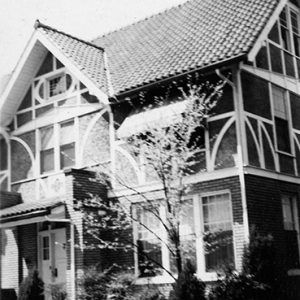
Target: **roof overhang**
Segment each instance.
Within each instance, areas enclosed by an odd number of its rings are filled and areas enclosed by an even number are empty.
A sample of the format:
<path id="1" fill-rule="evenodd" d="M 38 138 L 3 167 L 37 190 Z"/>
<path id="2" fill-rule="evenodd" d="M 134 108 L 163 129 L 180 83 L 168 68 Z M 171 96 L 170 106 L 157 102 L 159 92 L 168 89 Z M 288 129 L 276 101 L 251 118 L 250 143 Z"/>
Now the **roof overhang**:
<path id="1" fill-rule="evenodd" d="M 49 222 L 70 222 L 70 220 L 65 218 L 66 213 L 65 210 L 65 204 L 58 200 L 44 203 L 42 201 L 38 206 L 36 202 L 28 203 L 24 203 L 9 207 L 1 211 L 0 228 L 9 228 L 17 226 L 48 221 Z"/>
<path id="2" fill-rule="evenodd" d="M 48 51 L 49 51 L 62 62 L 71 73 L 76 77 L 89 89 L 90 93 L 94 95 L 98 98 L 100 103 L 107 104 L 109 103 L 107 95 L 87 76 L 82 72 L 78 66 L 74 63 L 53 43 L 44 35 L 40 31 L 35 30 L 24 50 L 11 77 L 6 86 L 0 98 L 0 126 L 5 127 L 9 125 L 21 102 L 30 85 L 32 79 L 35 75 L 43 61 Z"/>

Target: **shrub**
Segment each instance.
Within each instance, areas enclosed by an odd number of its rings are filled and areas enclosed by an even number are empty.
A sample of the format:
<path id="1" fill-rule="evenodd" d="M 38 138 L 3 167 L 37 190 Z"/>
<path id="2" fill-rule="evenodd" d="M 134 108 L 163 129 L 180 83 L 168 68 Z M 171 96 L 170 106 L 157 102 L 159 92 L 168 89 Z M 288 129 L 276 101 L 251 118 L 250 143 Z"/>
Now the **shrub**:
<path id="1" fill-rule="evenodd" d="M 44 298 L 43 294 L 44 292 L 44 285 L 43 281 L 39 278 L 38 273 L 38 271 L 34 269 L 30 271 L 29 275 L 24 279 L 20 286 L 18 300 L 43 300 Z"/>
<path id="2" fill-rule="evenodd" d="M 132 295 L 133 293 L 134 276 L 130 273 L 120 272 L 114 265 L 110 268 L 105 270 L 101 270 L 98 266 L 93 266 L 86 269 L 81 277 L 78 282 L 78 299 L 81 300 L 126 300 L 133 299 Z"/>
<path id="3" fill-rule="evenodd" d="M 240 299 L 247 300 L 261 299 L 265 296 L 266 290 L 266 286 L 254 280 L 253 276 L 231 270 L 227 270 L 225 273 L 225 277 L 220 278 L 215 285 L 211 290 L 209 294 L 209 299 L 212 300 L 242 300 Z"/>
<path id="4" fill-rule="evenodd" d="M 112 268 L 103 271 L 97 266 L 93 266 L 85 269 L 83 274 L 78 281 L 78 294 L 79 300 L 107 300 L 107 291 L 108 285 L 111 279 L 112 273 Z"/>
<path id="5" fill-rule="evenodd" d="M 134 299 L 133 297 L 134 275 L 130 273 L 121 272 L 114 275 L 112 276 L 110 281 L 107 287 L 108 287 L 107 292 L 107 299 L 112 300 L 125 300 Z"/>
<path id="6" fill-rule="evenodd" d="M 53 284 L 49 285 L 49 291 L 51 295 L 52 299 L 53 300 L 63 300 L 67 299 L 67 293 L 64 284 Z"/>
<path id="7" fill-rule="evenodd" d="M 147 289 L 141 290 L 143 291 L 139 293 L 138 298 L 140 300 L 166 300 L 165 296 L 157 289 L 155 289 L 148 287 Z"/>
<path id="8" fill-rule="evenodd" d="M 188 259 L 186 263 L 183 270 L 179 275 L 177 281 L 173 285 L 173 289 L 170 293 L 169 300 L 202 300 L 206 299 L 205 296 L 205 285 L 202 281 L 198 280 L 195 275 L 196 269 Z"/>

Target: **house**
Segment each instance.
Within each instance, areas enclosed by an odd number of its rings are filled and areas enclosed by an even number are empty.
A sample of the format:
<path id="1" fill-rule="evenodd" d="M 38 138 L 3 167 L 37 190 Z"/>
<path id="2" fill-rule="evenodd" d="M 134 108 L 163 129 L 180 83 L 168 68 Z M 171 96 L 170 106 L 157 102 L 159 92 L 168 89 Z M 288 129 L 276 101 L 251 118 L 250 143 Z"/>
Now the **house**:
<path id="1" fill-rule="evenodd" d="M 194 204 L 191 228 L 196 233 L 195 251 L 198 276 L 209 282 L 216 279 L 215 269 L 219 259 L 203 252 L 202 228 L 216 226 L 227 228 L 232 241 L 230 248 L 220 254 L 223 260 L 233 263 L 240 270 L 244 245 L 248 241 L 250 228 L 254 225 L 262 231 L 273 235 L 279 255 L 283 259 L 289 279 L 299 287 L 300 265 L 299 204 L 300 196 L 300 8 L 297 0 L 191 0 L 179 6 L 88 42 L 37 22 L 33 33 L 1 97 L 0 106 L 1 161 L 0 166 L 1 201 L 0 221 L 1 233 L 1 265 L 0 280 L 2 292 L 17 291 L 19 284 L 32 268 L 37 268 L 46 285 L 56 284 L 65 285 L 69 299 L 76 299 L 76 280 L 85 265 L 115 261 L 135 266 L 137 276 L 141 275 L 138 256 L 133 254 L 102 257 L 100 251 L 87 250 L 83 246 L 88 238 L 83 228 L 83 216 L 74 206 L 74 202 L 88 198 L 92 194 L 102 198 L 132 196 L 137 196 L 113 181 L 110 190 L 95 180 L 95 170 L 112 170 L 140 191 L 159 195 L 157 184 L 128 151 L 122 138 L 140 130 L 147 120 L 170 113 L 170 106 L 161 107 L 153 113 L 132 111 L 127 99 L 138 101 L 140 93 L 152 96 L 159 94 L 172 82 L 183 80 L 197 73 L 204 79 L 225 80 L 224 94 L 208 124 L 203 145 L 203 167 L 207 171 L 192 175 L 188 179 L 192 187 L 189 198 Z M 171 280 L 163 273 L 150 278 L 140 277 L 138 283 L 167 283 Z M 155 257 L 167 268 L 171 268 L 167 250 L 162 245 Z M 133 236 L 145 243 L 151 237 L 136 227 L 139 232 Z M 149 224 L 155 228 L 155 223 L 148 219 Z"/>

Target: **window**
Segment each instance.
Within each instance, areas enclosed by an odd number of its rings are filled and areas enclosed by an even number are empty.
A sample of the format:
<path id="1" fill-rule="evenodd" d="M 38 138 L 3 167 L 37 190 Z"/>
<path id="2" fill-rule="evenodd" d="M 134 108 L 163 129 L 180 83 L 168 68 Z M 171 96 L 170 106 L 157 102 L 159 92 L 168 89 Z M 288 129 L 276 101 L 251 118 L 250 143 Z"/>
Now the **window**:
<path id="1" fill-rule="evenodd" d="M 48 96 L 51 97 L 64 93 L 66 90 L 66 78 L 65 74 L 61 74 L 61 75 L 55 77 L 48 80 Z"/>
<path id="2" fill-rule="evenodd" d="M 45 236 L 42 238 L 42 242 L 43 256 L 43 260 L 49 260 L 50 258 L 50 253 L 49 240 L 49 236 Z"/>
<path id="3" fill-rule="evenodd" d="M 157 275 L 160 271 L 157 264 L 162 264 L 162 247 L 161 242 L 158 237 L 161 236 L 161 226 L 160 222 L 156 216 L 150 211 L 145 209 L 141 207 L 136 207 L 137 229 L 137 239 L 136 243 L 138 248 L 138 268 L 140 277 L 145 277 Z"/>
<path id="4" fill-rule="evenodd" d="M 277 149 L 284 152 L 289 153 L 291 152 L 290 136 L 289 129 L 289 124 L 288 120 L 289 118 L 287 100 L 286 95 L 286 91 L 276 86 L 272 85 L 272 92 L 274 107 L 275 126 L 276 130 L 277 145 Z"/>
<path id="5" fill-rule="evenodd" d="M 53 171 L 55 167 L 54 164 L 54 130 L 52 126 L 50 127 L 43 128 L 40 130 L 41 148 L 40 155 L 41 173 L 45 173 L 51 171 Z"/>
<path id="6" fill-rule="evenodd" d="M 40 166 L 41 174 L 70 167 L 75 164 L 75 145 L 74 120 L 69 121 L 58 124 L 58 126 L 53 126 L 45 127 L 40 129 Z M 58 142 L 55 142 L 55 137 L 58 137 Z"/>
<path id="7" fill-rule="evenodd" d="M 188 259 L 195 263 L 198 268 L 198 273 L 200 274 L 219 271 L 223 266 L 234 266 L 233 234 L 232 223 L 231 200 L 230 193 L 225 192 L 203 196 L 195 195 L 191 198 L 186 200 L 184 205 L 181 208 L 179 232 L 180 236 L 182 256 L 183 260 Z M 175 259 L 168 250 L 168 247 L 161 241 L 166 239 L 166 233 L 161 223 L 155 215 L 149 210 L 139 207 L 135 209 L 137 221 L 135 227 L 135 242 L 138 246 L 138 253 L 136 256 L 136 264 L 140 277 L 154 276 L 162 274 L 162 270 L 159 270 L 158 264 L 174 273 L 176 272 Z M 164 220 L 164 208 L 160 206 L 160 218 Z M 147 229 L 150 228 L 151 232 Z"/>
<path id="8" fill-rule="evenodd" d="M 282 201 L 283 221 L 284 229 L 287 230 L 296 230 L 297 228 L 296 224 L 297 214 L 297 206 L 296 197 L 285 195 L 283 195 L 281 199 Z"/>

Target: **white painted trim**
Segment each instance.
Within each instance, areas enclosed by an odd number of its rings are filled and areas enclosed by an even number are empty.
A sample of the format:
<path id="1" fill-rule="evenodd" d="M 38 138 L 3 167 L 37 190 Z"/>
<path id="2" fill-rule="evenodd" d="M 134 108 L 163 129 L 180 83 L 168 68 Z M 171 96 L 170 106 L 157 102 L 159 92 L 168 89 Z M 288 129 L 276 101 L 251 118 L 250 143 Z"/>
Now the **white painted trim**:
<path id="1" fill-rule="evenodd" d="M 134 169 L 135 170 L 139 186 L 142 182 L 143 175 L 138 165 L 138 164 L 130 154 L 124 149 L 119 146 L 116 146 L 115 149 L 116 153 L 117 151 L 127 158 L 130 163 Z M 116 178 L 117 174 L 112 174 L 113 177 L 115 177 L 115 180 L 119 180 Z"/>
<path id="2" fill-rule="evenodd" d="M 277 180 L 287 182 L 298 184 L 300 185 L 300 177 L 298 177 L 291 175 L 281 174 L 281 173 L 269 170 L 264 170 L 262 169 L 249 166 L 245 166 L 244 168 L 244 172 L 245 174 L 254 175 L 261 177 L 263 177 Z"/>
<path id="3" fill-rule="evenodd" d="M 222 128 L 220 132 L 219 132 L 216 140 L 213 146 L 213 150 L 211 156 L 211 162 L 212 166 L 215 166 L 215 162 L 217 153 L 219 149 L 219 147 L 223 139 L 223 138 L 227 131 L 230 127 L 235 121 L 235 117 L 233 115 L 225 124 Z"/>
<path id="4" fill-rule="evenodd" d="M 236 112 L 233 111 L 229 112 L 221 114 L 215 115 L 211 117 L 209 117 L 208 122 L 210 122 L 218 120 L 227 118 L 231 117 L 235 115 L 235 113 Z"/>
<path id="5" fill-rule="evenodd" d="M 271 17 L 260 34 L 254 45 L 250 51 L 248 55 L 248 59 L 251 63 L 252 62 L 254 61 L 256 56 L 260 49 L 263 44 L 264 40 L 266 40 L 269 33 L 275 23 L 279 17 L 280 14 L 282 10 L 287 3 L 289 1 L 285 0 L 281 0 L 273 13 Z"/>
<path id="6" fill-rule="evenodd" d="M 75 231 L 74 226 L 75 226 L 71 221 L 70 226 L 70 280 L 71 292 L 70 299 L 75 299 L 76 297 L 76 282 L 75 284 L 76 279 L 75 260 Z"/>
<path id="7" fill-rule="evenodd" d="M 44 216 L 39 216 L 41 217 L 36 217 L 28 219 L 15 221 L 4 223 L 0 224 L 0 229 L 4 229 L 14 227 L 23 225 L 37 223 L 46 221 Z"/>
<path id="8" fill-rule="evenodd" d="M 32 151 L 28 145 L 21 139 L 17 137 L 11 137 L 10 140 L 13 141 L 19 142 L 26 150 L 28 153 L 30 157 L 32 165 L 34 175 L 33 173 L 34 178 L 36 176 L 35 171 L 36 168 L 35 167 L 36 162 Z"/>
<path id="9" fill-rule="evenodd" d="M 250 122 L 246 116 L 245 119 L 244 119 L 252 135 L 253 139 L 255 143 L 256 148 L 258 156 L 259 156 L 260 166 L 262 166 L 262 162 L 261 153 L 262 150 L 260 146 L 259 141 L 258 141 L 254 130 L 251 123 Z"/>
<path id="10" fill-rule="evenodd" d="M 90 133 L 96 123 L 104 113 L 108 112 L 107 108 L 105 107 L 98 112 L 96 114 L 89 123 L 82 140 L 82 143 L 80 143 L 79 156 L 78 166 L 81 167 L 82 167 L 83 163 L 83 159 L 84 149 Z"/>
<path id="11" fill-rule="evenodd" d="M 256 115 L 252 113 L 245 111 L 244 110 L 244 115 L 247 117 L 253 118 L 254 119 L 259 120 L 263 122 L 267 123 L 271 125 L 273 125 L 273 121 L 269 119 L 267 119 L 258 115 Z"/>
<path id="12" fill-rule="evenodd" d="M 229 168 L 218 170 L 217 170 L 210 172 L 205 172 L 193 175 L 187 176 L 189 177 L 184 178 L 184 184 L 193 184 L 201 182 L 226 178 L 231 177 L 238 176 L 239 172 L 237 167 L 232 167 L 234 168 Z M 162 190 L 163 188 L 162 184 L 160 183 L 153 183 L 142 186 L 140 186 L 134 187 L 134 192 L 133 190 L 124 188 L 120 189 L 115 189 L 108 192 L 108 197 L 119 197 L 133 195 L 137 193 L 143 193 Z"/>

